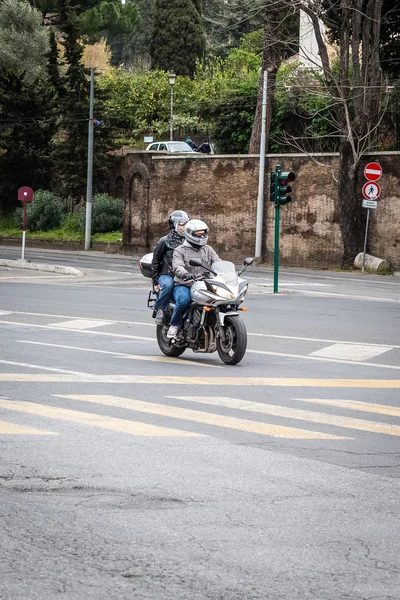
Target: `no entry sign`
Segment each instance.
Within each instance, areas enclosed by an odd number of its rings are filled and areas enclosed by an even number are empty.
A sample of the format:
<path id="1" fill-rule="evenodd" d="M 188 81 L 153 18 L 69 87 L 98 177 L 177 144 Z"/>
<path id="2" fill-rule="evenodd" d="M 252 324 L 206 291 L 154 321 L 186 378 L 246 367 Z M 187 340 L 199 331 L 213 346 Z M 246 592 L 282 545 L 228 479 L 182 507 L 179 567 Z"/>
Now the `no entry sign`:
<path id="1" fill-rule="evenodd" d="M 382 167 L 377 163 L 374 162 L 367 164 L 364 170 L 364 175 L 367 180 L 372 181 L 378 181 L 382 176 Z"/>
<path id="2" fill-rule="evenodd" d="M 380 187 L 378 183 L 370 182 L 366 182 L 363 186 L 362 192 L 364 197 L 368 200 L 375 200 L 375 199 L 379 198 L 381 191 Z"/>

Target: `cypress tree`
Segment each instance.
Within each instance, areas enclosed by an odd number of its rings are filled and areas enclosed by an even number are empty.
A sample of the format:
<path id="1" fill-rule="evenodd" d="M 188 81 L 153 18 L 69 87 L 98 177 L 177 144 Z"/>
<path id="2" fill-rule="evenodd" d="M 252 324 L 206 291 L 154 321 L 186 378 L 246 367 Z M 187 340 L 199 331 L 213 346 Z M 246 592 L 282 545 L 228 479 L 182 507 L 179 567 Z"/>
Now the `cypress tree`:
<path id="1" fill-rule="evenodd" d="M 205 35 L 202 23 L 200 5 L 199 0 L 155 0 L 154 9 L 154 23 L 151 46 L 152 66 L 167 71 L 174 71 L 177 75 L 188 76 L 193 76 L 196 66 L 196 61 L 203 53 L 205 49 Z"/>

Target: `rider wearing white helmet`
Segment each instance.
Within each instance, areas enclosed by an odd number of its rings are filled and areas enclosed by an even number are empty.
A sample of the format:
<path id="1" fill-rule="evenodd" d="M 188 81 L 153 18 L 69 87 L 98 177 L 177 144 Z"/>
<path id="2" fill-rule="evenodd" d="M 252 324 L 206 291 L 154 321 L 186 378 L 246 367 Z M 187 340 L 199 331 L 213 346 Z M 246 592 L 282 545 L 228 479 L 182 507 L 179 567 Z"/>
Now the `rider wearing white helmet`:
<path id="1" fill-rule="evenodd" d="M 173 253 L 172 266 L 175 282 L 173 293 L 175 301 L 175 305 L 171 320 L 170 327 L 167 334 L 167 338 L 176 338 L 180 328 L 182 327 L 182 316 L 190 302 L 190 288 L 194 281 L 216 262 L 220 259 L 212 247 L 207 244 L 208 238 L 208 227 L 205 222 L 198 219 L 192 219 L 187 222 L 184 229 L 184 234 L 185 240 L 183 244 L 175 249 Z M 189 260 L 193 258 L 200 258 L 203 267 L 194 267 L 189 264 Z"/>

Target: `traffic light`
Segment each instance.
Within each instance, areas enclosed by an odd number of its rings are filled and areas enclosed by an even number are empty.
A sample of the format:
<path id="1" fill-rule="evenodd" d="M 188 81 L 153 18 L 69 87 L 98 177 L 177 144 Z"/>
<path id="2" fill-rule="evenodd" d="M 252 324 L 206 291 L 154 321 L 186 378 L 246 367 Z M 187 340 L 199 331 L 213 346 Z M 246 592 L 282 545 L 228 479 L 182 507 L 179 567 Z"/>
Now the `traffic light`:
<path id="1" fill-rule="evenodd" d="M 292 189 L 289 183 L 295 180 L 296 176 L 293 172 L 278 172 L 278 185 L 274 184 L 275 190 L 276 205 L 284 205 L 292 201 L 290 194 Z M 275 181 L 276 183 L 276 176 Z"/>
<path id="2" fill-rule="evenodd" d="M 277 179 L 275 171 L 270 174 L 270 201 L 271 201 L 275 203 L 276 201 L 276 183 Z"/>

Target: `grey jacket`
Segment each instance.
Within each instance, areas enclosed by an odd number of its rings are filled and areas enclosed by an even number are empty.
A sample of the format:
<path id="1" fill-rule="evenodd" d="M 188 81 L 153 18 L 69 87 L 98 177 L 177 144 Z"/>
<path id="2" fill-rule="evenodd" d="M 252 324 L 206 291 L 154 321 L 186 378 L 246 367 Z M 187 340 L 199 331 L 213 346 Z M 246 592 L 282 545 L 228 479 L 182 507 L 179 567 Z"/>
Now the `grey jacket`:
<path id="1" fill-rule="evenodd" d="M 187 282 L 182 280 L 186 274 L 202 275 L 208 266 L 210 269 L 214 263 L 221 260 L 211 246 L 205 245 L 198 249 L 190 245 L 186 240 L 183 244 L 175 249 L 173 253 L 172 264 L 172 269 L 174 273 L 174 280 L 177 285 L 184 285 L 190 288 L 193 283 L 192 281 Z M 194 267 L 189 265 L 189 260 L 192 258 L 199 258 L 206 268 L 200 267 Z"/>

